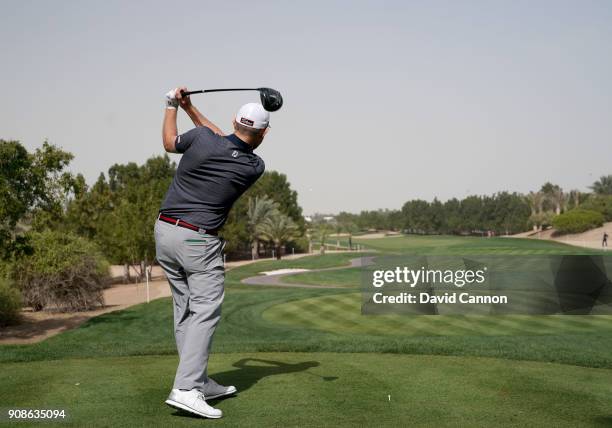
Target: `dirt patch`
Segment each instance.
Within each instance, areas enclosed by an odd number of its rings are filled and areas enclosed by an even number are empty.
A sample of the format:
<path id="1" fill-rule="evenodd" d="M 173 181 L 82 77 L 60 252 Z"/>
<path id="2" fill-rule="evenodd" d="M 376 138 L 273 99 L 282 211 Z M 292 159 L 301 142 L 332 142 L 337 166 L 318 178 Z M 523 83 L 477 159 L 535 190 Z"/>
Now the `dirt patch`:
<path id="1" fill-rule="evenodd" d="M 575 246 L 587 248 L 598 249 L 602 249 L 602 239 L 605 231 L 612 237 L 612 222 L 608 222 L 601 227 L 577 234 L 571 234 L 558 236 L 554 235 L 555 229 L 550 229 L 539 232 L 527 232 L 522 234 L 512 235 L 512 237 L 534 239 L 539 239 L 555 241 Z"/>
<path id="2" fill-rule="evenodd" d="M 28 309 L 21 312 L 21 318 L 22 322 L 19 325 L 6 327 L 0 331 L 0 344 L 24 344 L 35 343 L 62 332 L 79 326 L 92 317 L 106 313 L 118 309 L 111 306 L 107 306 L 96 310 L 74 313 L 34 312 Z"/>

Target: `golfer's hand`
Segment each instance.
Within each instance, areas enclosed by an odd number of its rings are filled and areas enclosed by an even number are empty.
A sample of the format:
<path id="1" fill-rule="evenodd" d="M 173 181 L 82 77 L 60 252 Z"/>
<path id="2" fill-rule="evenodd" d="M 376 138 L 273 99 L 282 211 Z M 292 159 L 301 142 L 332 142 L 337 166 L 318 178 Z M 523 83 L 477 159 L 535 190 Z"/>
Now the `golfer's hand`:
<path id="1" fill-rule="evenodd" d="M 178 87 L 176 91 L 176 97 L 178 100 L 181 107 L 186 110 L 192 106 L 190 96 L 184 96 L 183 97 L 182 92 L 186 92 L 189 90 L 185 87 Z"/>
<path id="2" fill-rule="evenodd" d="M 177 108 L 179 104 L 179 100 L 178 100 L 176 95 L 178 91 L 178 87 L 167 92 L 165 95 L 166 108 L 171 109 L 175 109 Z"/>

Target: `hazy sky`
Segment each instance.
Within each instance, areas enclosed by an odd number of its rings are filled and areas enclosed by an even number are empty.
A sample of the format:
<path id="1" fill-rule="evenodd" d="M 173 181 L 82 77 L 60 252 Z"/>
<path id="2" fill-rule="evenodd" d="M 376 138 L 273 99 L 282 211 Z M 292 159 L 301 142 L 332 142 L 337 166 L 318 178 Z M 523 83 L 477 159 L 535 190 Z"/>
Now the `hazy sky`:
<path id="1" fill-rule="evenodd" d="M 31 150 L 47 139 L 76 155 L 71 168 L 84 174 L 90 183 L 113 163 L 144 160 L 163 151 L 160 137 L 164 92 L 180 84 L 195 88 L 269 86 L 280 90 L 286 100 L 282 110 L 272 114 L 272 129 L 259 151 L 269 169 L 286 173 L 306 213 L 400 207 L 409 198 L 447 198 L 505 190 L 527 192 L 550 180 L 566 188 L 584 189 L 602 174 L 612 174 L 612 1 L 555 1 L 287 2 L 209 2 L 45 1 L 0 1 L 1 91 L 0 138 L 20 140 Z M 206 115 L 228 132 L 236 110 L 243 103 L 257 100 L 257 93 L 198 95 L 193 101 Z M 178 129 L 187 130 L 191 123 L 182 116 Z"/>

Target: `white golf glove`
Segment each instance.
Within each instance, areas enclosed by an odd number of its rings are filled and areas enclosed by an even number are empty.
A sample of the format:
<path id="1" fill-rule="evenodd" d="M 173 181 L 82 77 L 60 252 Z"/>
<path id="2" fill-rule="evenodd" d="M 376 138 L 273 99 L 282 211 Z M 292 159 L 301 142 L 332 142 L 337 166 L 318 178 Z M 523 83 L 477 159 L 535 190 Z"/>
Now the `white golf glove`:
<path id="1" fill-rule="evenodd" d="M 179 102 L 177 98 L 176 99 L 176 94 L 177 88 L 176 88 L 167 92 L 165 95 L 166 108 L 171 109 L 175 109 L 179 106 Z"/>

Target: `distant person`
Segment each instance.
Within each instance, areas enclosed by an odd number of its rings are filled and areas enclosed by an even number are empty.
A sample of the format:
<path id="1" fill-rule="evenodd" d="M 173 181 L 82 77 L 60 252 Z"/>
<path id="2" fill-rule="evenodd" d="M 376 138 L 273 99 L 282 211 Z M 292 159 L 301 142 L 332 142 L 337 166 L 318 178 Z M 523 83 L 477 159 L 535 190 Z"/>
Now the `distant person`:
<path id="1" fill-rule="evenodd" d="M 604 232 L 603 238 L 602 241 L 602 247 L 607 248 L 608 246 L 608 236 L 607 232 Z"/>

